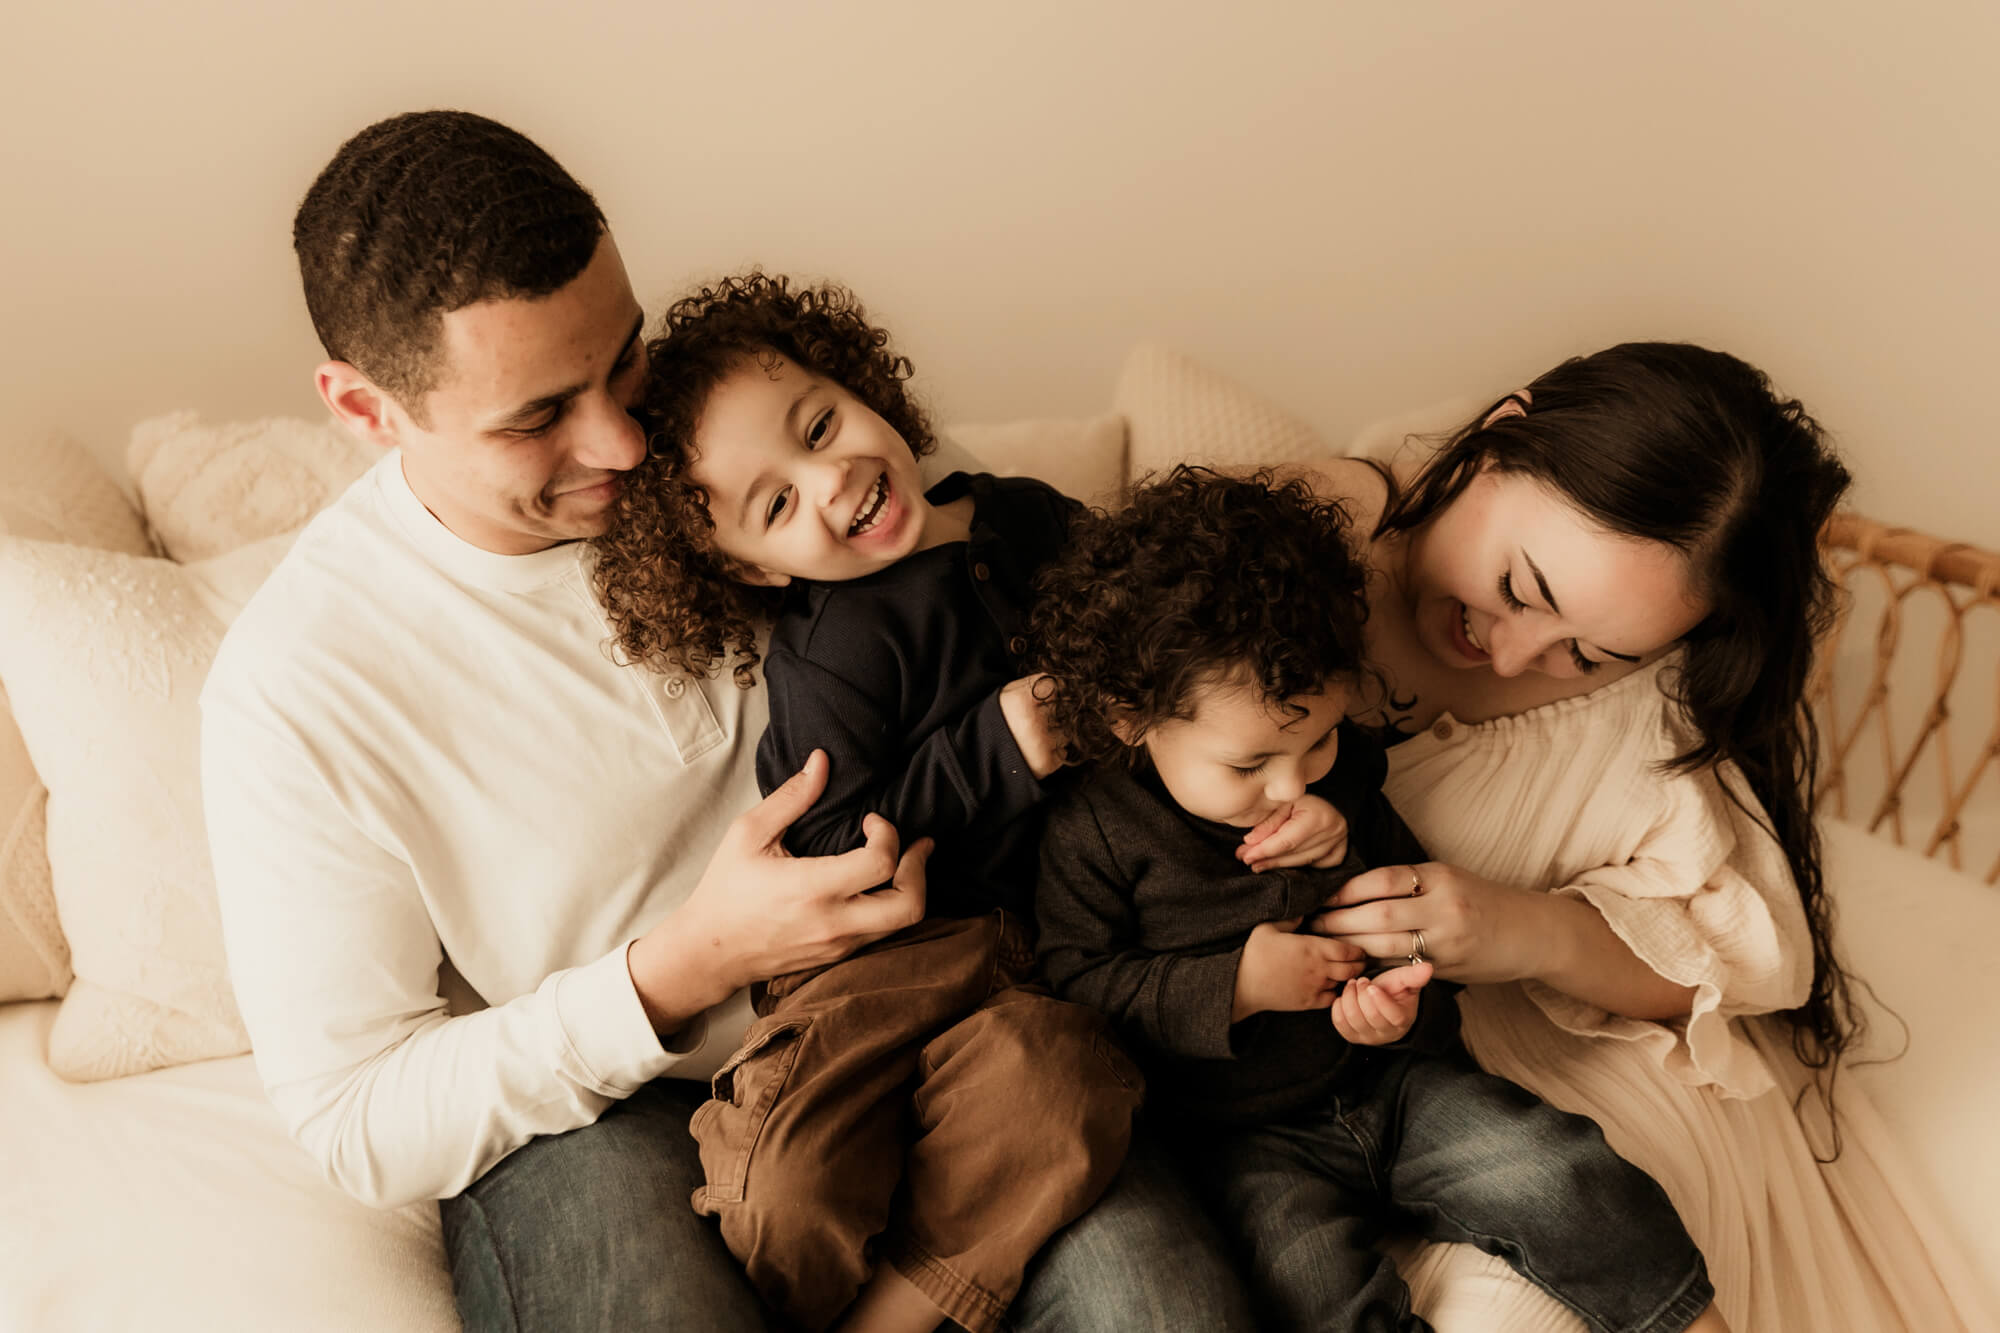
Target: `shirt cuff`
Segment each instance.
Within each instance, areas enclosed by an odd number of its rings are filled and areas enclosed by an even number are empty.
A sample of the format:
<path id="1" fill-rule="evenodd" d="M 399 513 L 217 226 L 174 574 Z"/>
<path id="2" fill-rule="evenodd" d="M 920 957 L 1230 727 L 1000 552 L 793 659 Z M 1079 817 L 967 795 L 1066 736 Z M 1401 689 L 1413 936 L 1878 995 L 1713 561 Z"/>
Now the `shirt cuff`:
<path id="1" fill-rule="evenodd" d="M 1236 980 L 1242 957 L 1242 948 L 1212 955 L 1181 955 L 1175 958 L 1159 992 L 1158 1026 L 1163 1038 L 1162 1045 L 1173 1054 L 1188 1058 L 1233 1059 L 1232 1026 Z"/>
<path id="2" fill-rule="evenodd" d="M 638 996 L 627 963 L 627 946 L 622 944 L 605 957 L 561 974 L 555 997 L 556 1019 L 572 1052 L 606 1095 L 623 1098 L 702 1050 L 707 1038 L 706 1014 L 698 1016 L 664 1042 L 654 1031 Z"/>

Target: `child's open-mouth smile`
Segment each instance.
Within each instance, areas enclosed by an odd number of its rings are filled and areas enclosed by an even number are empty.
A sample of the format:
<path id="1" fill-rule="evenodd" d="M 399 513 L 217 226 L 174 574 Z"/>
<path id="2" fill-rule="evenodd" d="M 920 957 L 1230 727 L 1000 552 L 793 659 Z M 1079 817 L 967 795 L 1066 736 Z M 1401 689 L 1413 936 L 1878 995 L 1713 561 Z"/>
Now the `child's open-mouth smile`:
<path id="1" fill-rule="evenodd" d="M 863 535 L 871 530 L 881 518 L 890 496 L 890 485 L 885 472 L 875 482 L 864 497 L 861 505 L 848 527 L 849 538 Z"/>
<path id="2" fill-rule="evenodd" d="M 865 491 L 845 530 L 846 539 L 850 543 L 866 547 L 893 545 L 900 537 L 909 511 L 885 469 Z"/>

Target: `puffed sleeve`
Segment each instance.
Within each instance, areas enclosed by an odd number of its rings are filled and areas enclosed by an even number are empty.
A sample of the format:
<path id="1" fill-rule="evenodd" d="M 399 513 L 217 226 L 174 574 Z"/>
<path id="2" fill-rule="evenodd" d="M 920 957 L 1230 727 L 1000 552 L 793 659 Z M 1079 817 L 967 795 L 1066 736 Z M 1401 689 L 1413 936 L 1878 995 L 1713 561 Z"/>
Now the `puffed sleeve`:
<path id="1" fill-rule="evenodd" d="M 1525 984 L 1527 993 L 1553 1022 L 1581 1035 L 1639 1042 L 1653 1049 L 1669 1072 L 1689 1085 L 1714 1084 L 1724 1095 L 1750 1098 L 1773 1086 L 1763 1064 L 1729 1019 L 1791 1008 L 1803 1002 L 1810 988 L 1813 952 L 1806 916 L 1782 850 L 1762 823 L 1763 813 L 1738 770 L 1729 765 L 1688 774 L 1648 774 L 1656 798 L 1652 821 L 1627 861 L 1586 871 L 1553 891 L 1585 899 L 1600 912 L 1621 940 L 1659 975 L 1696 991 L 1687 1018 L 1663 1023 L 1619 1016 L 1536 981 Z"/>

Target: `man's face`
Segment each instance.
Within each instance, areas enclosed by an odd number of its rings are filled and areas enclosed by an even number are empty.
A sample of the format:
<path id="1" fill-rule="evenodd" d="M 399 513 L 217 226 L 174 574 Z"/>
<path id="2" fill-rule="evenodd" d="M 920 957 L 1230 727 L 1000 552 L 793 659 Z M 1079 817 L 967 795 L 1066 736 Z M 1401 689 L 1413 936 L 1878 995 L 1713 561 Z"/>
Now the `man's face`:
<path id="1" fill-rule="evenodd" d="M 628 411 L 636 402 L 645 371 L 641 313 L 613 239 L 605 232 L 584 272 L 548 297 L 484 301 L 444 315 L 436 385 L 424 398 L 429 424 L 420 427 L 394 403 L 384 410 L 385 429 L 402 450 L 402 466 L 413 492 L 457 536 L 482 549 L 505 555 L 526 554 L 605 532 L 621 475 L 645 455 L 644 433 Z"/>

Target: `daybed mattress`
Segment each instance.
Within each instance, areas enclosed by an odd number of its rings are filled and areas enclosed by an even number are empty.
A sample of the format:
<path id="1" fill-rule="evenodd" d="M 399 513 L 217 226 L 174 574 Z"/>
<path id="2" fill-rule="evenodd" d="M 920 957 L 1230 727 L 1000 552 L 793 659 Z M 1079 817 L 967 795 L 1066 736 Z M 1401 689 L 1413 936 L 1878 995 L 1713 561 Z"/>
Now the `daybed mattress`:
<path id="1" fill-rule="evenodd" d="M 71 1085 L 50 1074 L 41 1057 L 56 1003 L 0 1005 L 0 1218 L 0 1330 L 83 1329 L 409 1331 L 456 1329 L 434 1206 L 376 1212 L 329 1187 L 284 1135 L 246 1055 L 102 1083 Z M 1851 1080 L 1881 1116 L 1905 1151 L 1913 1202 L 1952 1233 L 1942 1267 L 1996 1306 L 1994 1277 L 2000 1270 L 2000 1004 L 1985 977 L 2000 938 L 2000 892 L 1846 825 L 1826 824 L 1827 853 L 1848 960 L 1912 1029 L 1908 1053 L 1893 1063 L 1855 1068 Z"/>

